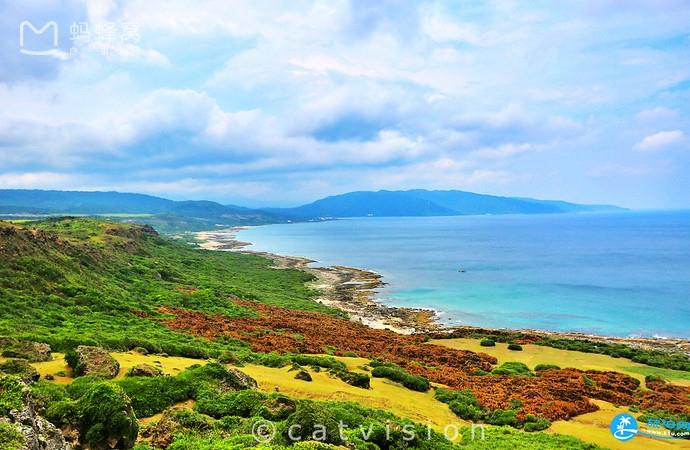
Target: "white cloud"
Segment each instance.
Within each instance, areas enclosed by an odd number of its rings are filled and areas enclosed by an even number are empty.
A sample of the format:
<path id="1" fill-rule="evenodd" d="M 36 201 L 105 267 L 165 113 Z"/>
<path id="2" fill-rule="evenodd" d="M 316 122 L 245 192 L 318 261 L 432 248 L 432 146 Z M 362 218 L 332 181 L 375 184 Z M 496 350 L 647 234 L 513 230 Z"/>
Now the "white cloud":
<path id="1" fill-rule="evenodd" d="M 527 143 L 519 144 L 511 144 L 498 145 L 497 147 L 488 147 L 482 148 L 472 151 L 469 155 L 469 157 L 479 159 L 504 160 L 525 154 L 539 151 L 538 147 L 532 144 Z"/>
<path id="2" fill-rule="evenodd" d="M 686 152 L 646 153 L 686 143 L 690 124 L 686 80 L 690 79 L 690 46 L 675 41 L 688 32 L 690 5 L 682 1 L 635 0 L 636 8 L 615 8 L 616 2 L 574 3 L 476 1 L 459 6 L 450 2 L 307 0 L 303 2 L 202 0 L 94 0 L 79 4 L 77 10 L 87 9 L 89 21 L 133 22 L 140 25 L 141 45 L 117 45 L 111 57 L 83 56 L 64 63 L 49 57 L 50 67 L 16 66 L 15 13 L 24 14 L 22 5 L 0 14 L 8 38 L 0 47 L 0 153 L 0 172 L 24 187 L 37 177 L 16 178 L 18 174 L 90 173 L 89 186 L 102 178 L 104 186 L 173 191 L 178 178 L 186 181 L 180 186 L 188 192 L 212 192 L 212 186 L 226 186 L 228 191 L 240 191 L 243 183 L 265 196 L 279 196 L 292 189 L 343 190 L 380 186 L 475 187 L 488 190 L 521 179 L 522 174 L 540 173 L 575 187 L 591 166 L 619 181 L 640 174 L 639 166 L 668 158 L 672 167 L 688 167 Z M 537 181 L 546 196 L 553 185 L 543 176 Z M 604 163 L 628 159 L 625 167 L 605 167 Z M 46 182 L 65 183 L 46 174 Z M 635 70 L 621 70 L 633 61 Z M 638 141 L 634 154 L 629 143 Z"/>
<path id="3" fill-rule="evenodd" d="M 635 146 L 635 148 L 640 151 L 656 151 L 665 149 L 682 141 L 684 137 L 683 131 L 679 130 L 673 130 L 671 131 L 661 131 L 647 136 L 640 141 Z"/>
<path id="4" fill-rule="evenodd" d="M 676 119 L 679 115 L 678 111 L 674 109 L 666 107 L 656 107 L 652 108 L 646 109 L 640 111 L 636 116 L 637 120 L 643 123 L 656 123 Z"/>
<path id="5" fill-rule="evenodd" d="M 0 173 L 0 188 L 16 189 L 19 188 L 74 188 L 79 177 L 73 175 L 55 172 L 21 172 L 19 173 Z"/>

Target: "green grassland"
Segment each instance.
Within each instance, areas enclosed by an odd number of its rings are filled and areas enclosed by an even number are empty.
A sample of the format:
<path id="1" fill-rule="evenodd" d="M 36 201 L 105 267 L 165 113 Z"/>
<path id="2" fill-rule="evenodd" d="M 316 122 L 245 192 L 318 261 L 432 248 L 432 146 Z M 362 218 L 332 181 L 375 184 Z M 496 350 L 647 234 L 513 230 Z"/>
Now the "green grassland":
<path id="1" fill-rule="evenodd" d="M 157 319 L 163 316 L 157 310 L 163 306 L 183 307 L 226 316 L 244 316 L 252 312 L 229 301 L 232 296 L 287 308 L 342 314 L 311 300 L 316 293 L 305 285 L 313 276 L 299 270 L 279 270 L 270 268 L 271 262 L 264 258 L 230 252 L 215 252 L 196 249 L 185 243 L 163 238 L 148 230 L 123 224 L 86 219 L 50 219 L 26 224 L 27 229 L 0 222 L 3 264 L 0 268 L 0 335 L 49 343 L 56 350 L 66 350 L 78 344 L 95 344 L 118 350 L 143 347 L 151 352 L 182 356 L 205 357 L 226 349 L 244 350 L 244 344 L 226 340 L 209 341 L 197 339 L 166 329 Z"/>
<path id="2" fill-rule="evenodd" d="M 613 371 L 625 373 L 643 382 L 646 375 L 657 375 L 676 384 L 690 385 L 690 372 L 652 367 L 632 361 L 626 358 L 617 358 L 608 355 L 553 348 L 547 346 L 531 344 L 523 345 L 523 351 L 513 351 L 508 349 L 508 344 L 497 342 L 491 347 L 482 346 L 479 339 L 465 338 L 432 340 L 428 343 L 453 348 L 485 353 L 494 356 L 498 359 L 499 364 L 511 361 L 524 363 L 531 369 L 540 364 L 552 364 L 563 368 L 572 367 L 584 370 L 592 370 Z"/>

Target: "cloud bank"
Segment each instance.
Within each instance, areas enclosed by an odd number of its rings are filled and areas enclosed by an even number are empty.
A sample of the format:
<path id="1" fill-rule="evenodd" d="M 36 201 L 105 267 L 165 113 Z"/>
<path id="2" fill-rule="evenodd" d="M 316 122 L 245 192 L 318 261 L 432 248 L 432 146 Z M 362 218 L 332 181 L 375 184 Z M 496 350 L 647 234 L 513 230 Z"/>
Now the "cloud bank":
<path id="1" fill-rule="evenodd" d="M 623 10 L 611 2 L 510 2 L 388 1 L 375 3 L 354 1 L 258 2 L 207 0 L 201 2 L 142 0 L 67 2 L 60 9 L 38 0 L 0 6 L 3 35 L 0 58 L 0 187 L 131 190 L 180 198 L 207 198 L 230 203 L 293 204 L 354 189 L 454 188 L 493 193 L 641 206 L 688 206 L 690 154 L 686 137 L 690 129 L 690 7 L 683 1 L 654 2 L 634 1 Z M 22 20 L 59 22 L 61 34 L 59 50 L 71 56 L 65 60 L 19 54 L 17 31 Z M 138 39 L 114 39 L 105 49 L 96 32 L 108 25 L 119 31 L 135 25 Z M 87 23 L 92 32 L 89 42 L 71 40 L 70 26 Z"/>

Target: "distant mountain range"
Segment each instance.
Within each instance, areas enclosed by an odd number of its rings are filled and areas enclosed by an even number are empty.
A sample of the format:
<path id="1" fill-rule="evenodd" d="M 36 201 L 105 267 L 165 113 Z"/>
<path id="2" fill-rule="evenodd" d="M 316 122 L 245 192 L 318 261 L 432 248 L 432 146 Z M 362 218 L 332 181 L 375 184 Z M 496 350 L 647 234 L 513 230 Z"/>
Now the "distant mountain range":
<path id="1" fill-rule="evenodd" d="M 17 217 L 21 216 L 71 214 L 76 215 L 101 215 L 126 220 L 151 223 L 164 231 L 171 231 L 183 229 L 197 230 L 236 225 L 250 225 L 286 222 L 296 220 L 321 220 L 330 218 L 357 217 L 445 216 L 487 214 L 543 214 L 621 210 L 617 206 L 603 205 L 585 205 L 566 202 L 495 196 L 454 190 L 362 191 L 327 197 L 299 207 L 254 209 L 208 201 L 176 201 L 148 195 L 131 193 L 35 190 L 10 190 L 0 190 L 0 215 Z"/>
<path id="2" fill-rule="evenodd" d="M 285 222 L 289 220 L 267 211 L 256 210 L 233 205 L 225 205 L 210 201 L 176 201 L 148 195 L 131 193 L 37 190 L 0 190 L 0 215 L 18 217 L 40 215 L 99 215 L 132 222 L 151 224 L 160 231 L 167 232 L 187 230 L 201 230 L 238 225 L 254 225 Z"/>
<path id="3" fill-rule="evenodd" d="M 424 190 L 390 191 L 381 190 L 376 192 L 366 191 L 348 193 L 329 197 L 295 208 L 275 208 L 266 210 L 276 214 L 306 219 L 320 217 L 356 217 L 373 216 L 384 217 L 407 216 L 442 216 L 492 214 L 535 214 L 602 211 L 623 209 L 614 206 L 606 205 L 584 205 L 565 202 L 494 196 L 454 190 Z"/>

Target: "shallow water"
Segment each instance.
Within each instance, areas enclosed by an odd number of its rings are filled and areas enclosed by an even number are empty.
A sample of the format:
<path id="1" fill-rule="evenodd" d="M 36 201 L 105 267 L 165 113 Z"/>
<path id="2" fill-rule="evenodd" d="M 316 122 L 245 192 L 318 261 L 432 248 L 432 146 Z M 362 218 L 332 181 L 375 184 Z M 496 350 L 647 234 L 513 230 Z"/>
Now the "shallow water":
<path id="1" fill-rule="evenodd" d="M 473 216 L 418 218 L 367 218 L 256 227 L 239 233 L 239 239 L 254 242 L 252 249 L 291 255 L 302 255 L 318 260 L 320 265 L 340 264 L 366 268 L 382 273 L 388 286 L 381 290 L 379 298 L 398 306 L 430 307 L 440 311 L 442 322 L 492 327 L 532 328 L 614 335 L 690 337 L 690 212 L 633 212 L 604 214 Z"/>

